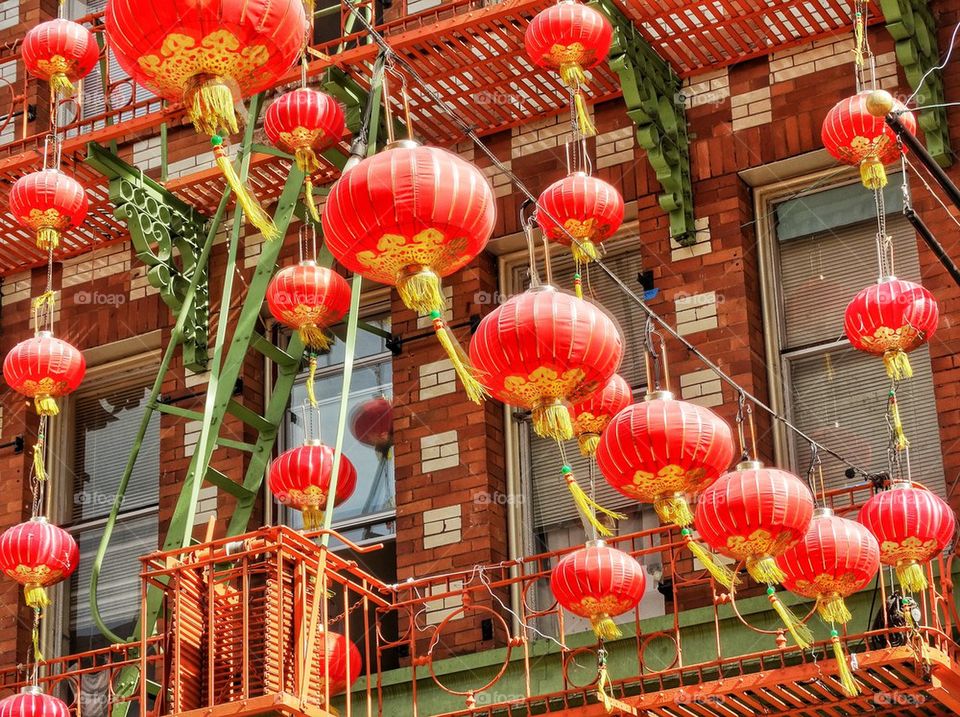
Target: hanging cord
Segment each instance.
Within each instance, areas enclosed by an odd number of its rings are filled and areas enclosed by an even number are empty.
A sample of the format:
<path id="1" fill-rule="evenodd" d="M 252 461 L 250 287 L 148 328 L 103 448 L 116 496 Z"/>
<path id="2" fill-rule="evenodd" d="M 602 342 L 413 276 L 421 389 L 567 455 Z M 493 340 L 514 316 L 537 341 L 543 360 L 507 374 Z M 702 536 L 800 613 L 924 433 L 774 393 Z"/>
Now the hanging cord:
<path id="1" fill-rule="evenodd" d="M 735 421 L 738 437 L 738 441 L 741 453 L 741 461 L 747 461 L 749 458 L 749 453 L 746 446 L 744 426 L 745 416 L 744 410 L 746 399 L 742 391 L 738 395 L 737 414 L 736 412 Z"/>
<path id="2" fill-rule="evenodd" d="M 594 264 L 610 278 L 633 303 L 690 353 L 694 355 L 722 381 L 736 390 L 743 390 L 748 400 L 761 409 L 804 441 L 816 443 L 820 450 L 848 467 L 865 479 L 869 479 L 870 473 L 830 448 L 817 442 L 805 432 L 756 396 L 745 390 L 728 374 L 648 306 L 645 301 L 608 266 L 598 258 Z M 461 117 L 457 111 L 427 82 L 405 57 L 396 55 L 387 41 L 367 20 L 354 2 L 347 0 L 347 7 L 368 34 L 381 49 L 383 54 L 400 65 L 409 76 L 466 137 L 489 159 L 492 165 L 510 179 L 513 185 L 545 215 L 556 221 L 544 208 L 537 205 L 537 198 L 520 178 L 496 156 L 477 133 L 473 125 Z M 572 243 L 579 246 L 580 242 L 560 225 L 560 229 Z M 548 273 L 547 282 L 551 281 Z M 837 174 L 844 170 L 837 170 Z"/>
<path id="3" fill-rule="evenodd" d="M 954 49 L 958 34 L 960 34 L 960 22 L 954 28 L 947 51 L 942 62 L 928 69 L 921 77 L 913 93 L 907 99 L 904 104 L 909 105 L 919 94 L 922 90 L 927 79 L 933 74 L 946 68 L 950 62 Z"/>
<path id="4" fill-rule="evenodd" d="M 593 535 L 594 531 L 601 536 L 607 537 L 613 534 L 611 529 L 600 520 L 598 513 L 614 521 L 626 520 L 628 516 L 607 509 L 596 502 L 591 495 L 587 494 L 577 482 L 573 469 L 568 461 L 563 441 L 556 440 L 562 461 L 561 475 L 576 505 L 586 534 Z"/>

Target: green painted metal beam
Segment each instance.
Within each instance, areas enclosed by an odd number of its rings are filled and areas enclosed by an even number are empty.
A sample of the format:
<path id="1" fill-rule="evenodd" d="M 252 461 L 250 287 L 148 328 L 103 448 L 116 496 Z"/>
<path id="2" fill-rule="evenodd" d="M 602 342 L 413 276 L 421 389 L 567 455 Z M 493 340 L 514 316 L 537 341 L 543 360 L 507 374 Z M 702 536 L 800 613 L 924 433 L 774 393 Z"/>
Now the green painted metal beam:
<path id="1" fill-rule="evenodd" d="M 940 105 L 945 104 L 942 72 L 938 70 L 925 74 L 940 63 L 936 31 L 936 22 L 928 0 L 879 0 L 887 28 L 895 43 L 896 56 L 912 89 L 917 92 L 916 103 L 919 107 L 930 107 L 919 112 L 919 125 L 923 132 L 927 149 L 940 165 L 946 167 L 952 165 L 952 158 L 946 109 Z"/>
<path id="2" fill-rule="evenodd" d="M 614 27 L 613 43 L 608 58 L 609 65 L 619 77 L 628 115 L 637 127 L 636 136 L 663 189 L 658 198 L 661 208 L 669 214 L 670 236 L 683 247 L 696 242 L 689 147 L 685 110 L 681 93 L 682 83 L 669 64 L 655 52 L 640 34 L 634 24 L 624 16 L 613 0 L 596 0 L 592 4 L 610 19 Z"/>

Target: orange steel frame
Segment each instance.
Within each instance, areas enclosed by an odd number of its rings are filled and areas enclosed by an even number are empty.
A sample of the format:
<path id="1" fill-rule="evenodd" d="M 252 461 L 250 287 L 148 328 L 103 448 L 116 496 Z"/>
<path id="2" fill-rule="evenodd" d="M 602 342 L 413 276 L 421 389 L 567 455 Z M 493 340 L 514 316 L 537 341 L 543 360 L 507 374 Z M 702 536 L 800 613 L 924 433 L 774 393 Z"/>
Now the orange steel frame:
<path id="1" fill-rule="evenodd" d="M 388 585 L 365 573 L 355 562 L 335 552 L 324 555 L 312 539 L 321 533 L 301 534 L 281 526 L 143 558 L 143 601 L 149 584 L 164 589 L 165 609 L 157 637 L 142 636 L 140 643 L 51 660 L 43 668 L 41 684 L 77 707 L 77 686 L 84 675 L 109 669 L 111 678 L 133 663 L 159 686 L 154 697 L 143 680 L 138 698 L 142 714 L 209 717 L 271 713 L 325 717 L 332 703 L 344 717 L 381 715 L 386 706 L 381 675 L 385 656 L 405 647 L 411 697 L 410 714 L 420 716 L 418 693 L 426 679 L 450 696 L 444 712 L 430 712 L 430 717 L 507 714 L 603 715 L 605 710 L 596 701 L 596 676 L 586 680 L 572 673 L 571 666 L 596 659 L 596 650 L 570 629 L 558 605 L 535 606 L 534 594 L 563 550 L 474 570 Z M 725 654 L 722 621 L 739 614 L 734 597 L 716 591 L 705 572 L 695 570 L 676 530 L 657 528 L 610 540 L 642 561 L 656 559 L 673 583 L 672 628 L 646 634 L 638 609 L 633 616 L 631 648 L 609 663 L 614 696 L 642 713 L 672 717 L 771 714 L 817 717 L 879 712 L 885 696 L 896 695 L 888 715 L 960 715 L 960 647 L 952 637 L 959 624 L 951 580 L 955 554 L 937 560 L 940 576 L 919 599 L 923 628 L 891 627 L 842 635 L 847 651 L 857 656 L 862 695 L 850 699 L 842 694 L 832 661 L 823 642 L 805 653 L 788 644 L 782 630 L 764 630 L 743 625 L 769 641 L 769 648 L 738 655 Z M 485 685 L 455 689 L 443 683 L 445 671 L 437 669 L 445 630 L 454 620 L 492 619 L 496 645 L 505 649 L 504 661 Z M 349 700 L 330 695 L 323 650 L 310 645 L 311 626 L 340 633 L 359 646 L 366 679 Z M 696 664 L 685 659 L 679 597 L 697 592 L 712 599 L 715 655 Z M 523 631 L 517 633 L 492 595 L 507 596 L 514 585 L 523 597 L 515 607 L 522 625 L 550 623 L 561 648 L 553 655 L 532 648 Z M 867 484 L 833 492 L 827 498 L 838 514 L 852 515 L 872 492 Z M 542 672 L 544 663 L 562 677 L 562 689 L 538 695 L 532 682 L 534 664 Z M 497 686 L 509 667 L 523 670 L 523 695 L 499 696 Z M 463 604 L 436 626 L 424 624 L 423 613 L 450 597 Z M 649 665 L 646 653 L 655 642 L 674 646 L 672 665 Z M 24 676 L 12 666 L 0 672 L 0 695 L 24 685 Z M 871 637 L 888 637 L 905 636 L 904 646 L 862 649 Z M 397 637 L 388 636 L 379 628 L 390 615 L 401 625 Z M 316 586 L 333 590 L 334 598 L 313 600 Z M 333 533 L 355 553 L 369 552 L 381 546 L 357 547 Z M 880 581 L 877 606 L 884 606 L 888 587 Z"/>
<path id="2" fill-rule="evenodd" d="M 409 16 L 406 2 L 395 4 L 390 12 L 398 17 L 377 26 L 396 52 L 404 56 L 424 76 L 431 78 L 433 88 L 470 118 L 480 135 L 498 132 L 564 111 L 567 100 L 566 91 L 555 76 L 534 70 L 523 55 L 522 32 L 530 18 L 553 0 L 508 0 L 488 6 L 475 0 L 452 0 Z M 682 78 L 850 30 L 851 4 L 846 0 L 722 0 L 693 2 L 673 0 L 617 0 L 621 11 L 635 22 L 651 45 L 672 63 Z M 83 162 L 87 142 L 123 145 L 157 135 L 162 124 L 174 129 L 184 124 L 182 106 L 164 106 L 128 79 L 107 79 L 108 111 L 93 117 L 82 117 L 82 109 L 73 101 L 62 103 L 59 111 L 73 116 L 64 125 L 64 167 L 87 186 L 92 208 L 87 224 L 64 237 L 57 259 L 70 258 L 127 238 L 126 227 L 112 215 L 105 180 Z M 7 189 L 20 175 L 40 167 L 45 132 L 31 132 L 26 116 L 31 98 L 46 98 L 47 92 L 21 69 L 19 87 L 9 86 L 10 104 L 0 130 L 16 122 L 19 136 L 0 148 L 0 205 L 5 205 Z M 313 78 L 331 67 L 339 67 L 366 90 L 377 50 L 361 29 L 315 47 L 308 73 Z M 427 142 L 447 146 L 463 138 L 455 123 L 408 77 L 411 110 L 419 133 Z M 0 275 L 42 265 L 46 258 L 34 245 L 29 234 L 4 214 L 0 218 Z M 222 178 L 213 171 L 201 171 L 167 183 L 172 190 L 204 213 L 212 213 L 224 188 Z M 256 156 L 251 172 L 251 183 L 266 201 L 275 198 L 289 163 L 275 156 Z M 602 102 L 619 96 L 620 88 L 614 73 L 605 64 L 591 71 L 590 102 Z M 104 33 L 101 13 L 80 19 L 98 34 Z M 333 181 L 339 172 L 327 164 L 318 173 L 317 184 Z M 0 48 L 0 61 L 19 57 L 19 43 Z M 299 69 L 277 82 L 278 88 L 299 81 Z M 489 102 L 485 97 L 515 97 L 517 102 Z M 341 13 L 341 29 L 349 16 L 345 7 Z M 881 19 L 876 8 L 871 18 Z M 198 153 L 206 151 L 198 141 Z"/>

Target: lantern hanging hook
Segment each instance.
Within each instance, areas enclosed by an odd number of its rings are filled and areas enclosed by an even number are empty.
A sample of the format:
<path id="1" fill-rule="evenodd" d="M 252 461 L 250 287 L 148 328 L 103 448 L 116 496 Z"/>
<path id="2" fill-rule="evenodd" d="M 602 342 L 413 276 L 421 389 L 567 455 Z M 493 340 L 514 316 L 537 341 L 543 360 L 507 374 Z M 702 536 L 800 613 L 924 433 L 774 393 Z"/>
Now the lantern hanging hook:
<path id="1" fill-rule="evenodd" d="M 669 378 L 669 371 L 667 361 L 665 340 L 662 334 L 656 330 L 652 317 L 648 314 L 644 327 L 644 352 L 648 386 L 652 385 L 655 390 L 669 390 L 670 383 Z"/>
<path id="2" fill-rule="evenodd" d="M 528 253 L 530 288 L 541 287 L 541 283 L 537 267 L 534 234 L 535 228 L 538 227 L 535 216 L 535 211 L 528 216 L 527 212 L 530 206 L 536 203 L 530 199 L 526 199 L 521 205 L 519 211 L 520 223 L 523 229 L 526 241 Z"/>
<path id="3" fill-rule="evenodd" d="M 738 391 L 737 409 L 735 420 L 741 454 L 741 461 L 745 461 L 749 459 L 749 453 L 746 446 L 744 426 L 745 418 L 745 408 L 746 398 L 743 390 Z"/>

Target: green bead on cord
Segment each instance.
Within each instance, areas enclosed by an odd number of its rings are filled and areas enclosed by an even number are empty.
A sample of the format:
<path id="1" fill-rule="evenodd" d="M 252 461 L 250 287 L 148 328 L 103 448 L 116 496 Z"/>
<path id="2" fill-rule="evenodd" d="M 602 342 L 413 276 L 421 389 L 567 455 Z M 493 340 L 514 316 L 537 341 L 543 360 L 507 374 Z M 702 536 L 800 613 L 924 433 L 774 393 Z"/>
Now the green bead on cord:
<path id="1" fill-rule="evenodd" d="M 772 586 L 768 586 L 766 591 L 767 595 L 771 596 L 775 594 L 776 592 L 775 588 Z"/>
<path id="2" fill-rule="evenodd" d="M 685 537 L 688 537 L 692 535 L 692 530 L 688 528 L 683 528 L 681 531 L 681 535 Z"/>
<path id="3" fill-rule="evenodd" d="M 211 143 L 214 147 L 222 145 L 224 140 L 222 136 L 214 134 L 216 135 L 211 136 Z"/>
<path id="4" fill-rule="evenodd" d="M 430 315 L 431 320 L 436 320 L 441 318 L 441 312 L 437 310 L 431 310 Z"/>
<path id="5" fill-rule="evenodd" d="M 573 470 L 571 466 L 567 465 L 563 465 L 561 469 L 562 476 L 563 475 L 569 475 Z"/>
<path id="6" fill-rule="evenodd" d="M 831 629 L 830 634 L 830 638 L 835 638 L 839 637 L 839 632 L 835 629 Z"/>

